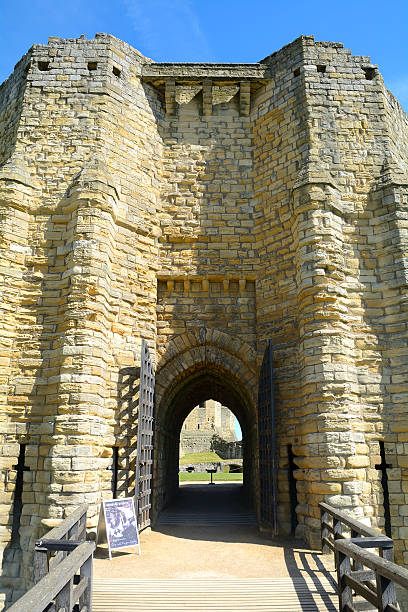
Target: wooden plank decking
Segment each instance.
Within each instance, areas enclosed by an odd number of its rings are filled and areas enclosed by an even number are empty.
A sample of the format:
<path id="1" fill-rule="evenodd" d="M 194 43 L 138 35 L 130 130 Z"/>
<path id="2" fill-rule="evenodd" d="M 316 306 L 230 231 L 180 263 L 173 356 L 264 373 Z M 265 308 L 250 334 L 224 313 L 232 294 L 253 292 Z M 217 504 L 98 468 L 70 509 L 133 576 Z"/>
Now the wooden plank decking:
<path id="1" fill-rule="evenodd" d="M 94 583 L 93 600 L 93 612 L 135 611 L 158 612 L 202 612 L 206 611 L 219 612 L 321 612 L 337 612 L 337 595 L 330 580 L 321 574 L 315 577 L 310 576 L 293 578 L 287 577 L 278 578 L 214 579 L 209 578 L 189 579 L 96 579 Z"/>

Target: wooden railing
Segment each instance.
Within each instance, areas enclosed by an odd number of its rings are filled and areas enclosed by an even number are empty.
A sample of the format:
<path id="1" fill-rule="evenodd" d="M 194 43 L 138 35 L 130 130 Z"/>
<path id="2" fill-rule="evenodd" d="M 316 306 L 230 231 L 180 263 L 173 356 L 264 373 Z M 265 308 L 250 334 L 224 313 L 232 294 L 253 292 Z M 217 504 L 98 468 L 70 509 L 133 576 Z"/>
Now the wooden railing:
<path id="1" fill-rule="evenodd" d="M 399 612 L 395 588 L 395 583 L 408 590 L 408 571 L 394 563 L 394 545 L 392 539 L 382 535 L 373 529 L 325 503 L 320 503 L 322 546 L 324 553 L 328 548 L 334 552 L 338 583 L 339 607 L 340 612 L 356 612 L 360 610 L 378 610 L 382 612 Z M 379 549 L 379 555 L 372 552 L 365 549 Z"/>
<path id="2" fill-rule="evenodd" d="M 92 612 L 92 568 L 95 543 L 85 541 L 86 533 L 86 520 L 87 504 L 80 507 L 47 534 L 47 537 L 36 541 L 34 564 L 34 573 L 35 585 L 8 610 L 12 612 L 71 612 L 74 608 L 80 612 Z"/>
<path id="3" fill-rule="evenodd" d="M 86 537 L 86 521 L 88 505 L 84 503 L 62 521 L 60 525 L 54 528 L 46 534 L 46 538 L 43 538 L 36 541 L 34 557 L 34 584 L 40 581 L 51 569 L 56 567 L 79 543 L 85 541 Z M 71 543 L 67 546 L 67 542 Z M 55 552 L 55 556 L 51 555 Z"/>

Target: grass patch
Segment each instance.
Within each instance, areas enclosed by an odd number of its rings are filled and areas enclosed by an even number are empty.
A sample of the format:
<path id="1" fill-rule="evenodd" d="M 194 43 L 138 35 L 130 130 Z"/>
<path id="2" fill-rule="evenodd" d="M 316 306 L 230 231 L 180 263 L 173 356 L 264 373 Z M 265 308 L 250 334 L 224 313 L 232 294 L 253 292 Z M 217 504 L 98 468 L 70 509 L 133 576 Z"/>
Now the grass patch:
<path id="1" fill-rule="evenodd" d="M 179 475 L 180 482 L 185 481 L 203 481 L 210 482 L 210 474 L 206 473 L 194 473 L 181 472 Z M 243 478 L 243 473 L 224 473 L 222 472 L 213 474 L 213 481 L 233 481 L 242 482 Z"/>
<path id="2" fill-rule="evenodd" d="M 211 450 L 207 452 L 191 453 L 187 454 L 182 458 L 180 460 L 180 464 L 183 465 L 191 464 L 192 465 L 199 463 L 219 462 L 223 461 L 219 455 Z"/>

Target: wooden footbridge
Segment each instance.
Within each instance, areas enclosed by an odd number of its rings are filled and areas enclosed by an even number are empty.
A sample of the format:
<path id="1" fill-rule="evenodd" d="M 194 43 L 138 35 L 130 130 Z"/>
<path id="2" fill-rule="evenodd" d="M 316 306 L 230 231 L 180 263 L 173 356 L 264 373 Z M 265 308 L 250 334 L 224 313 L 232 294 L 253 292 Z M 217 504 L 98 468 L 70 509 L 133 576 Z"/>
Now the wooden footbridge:
<path id="1" fill-rule="evenodd" d="M 139 611 L 166 612 L 192 611 L 197 612 L 276 612 L 280 611 L 295 612 L 337 611 L 337 595 L 333 583 L 327 578 L 320 578 L 316 580 L 312 578 L 288 578 L 258 579 L 254 578 L 244 579 L 194 579 L 182 580 L 170 579 L 166 580 L 154 579 L 141 580 L 133 579 L 104 580 L 100 579 L 94 581 L 93 612 L 117 612 L 125 610 L 129 612 Z"/>
<path id="2" fill-rule="evenodd" d="M 92 580 L 92 561 L 95 543 L 85 541 L 86 505 L 79 508 L 37 543 L 35 551 L 35 586 L 9 608 L 9 612 L 113 612 L 117 611 L 170 612 L 182 611 L 189 612 L 213 611 L 222 612 L 275 612 L 327 612 L 356 612 L 360 610 L 378 610 L 382 612 L 398 612 L 402 609 L 397 602 L 395 583 L 408 590 L 408 571 L 393 562 L 393 541 L 336 509 L 321 503 L 322 546 L 335 552 L 336 574 L 325 571 L 308 572 L 307 576 L 225 579 L 201 578 L 194 579 L 128 578 Z"/>

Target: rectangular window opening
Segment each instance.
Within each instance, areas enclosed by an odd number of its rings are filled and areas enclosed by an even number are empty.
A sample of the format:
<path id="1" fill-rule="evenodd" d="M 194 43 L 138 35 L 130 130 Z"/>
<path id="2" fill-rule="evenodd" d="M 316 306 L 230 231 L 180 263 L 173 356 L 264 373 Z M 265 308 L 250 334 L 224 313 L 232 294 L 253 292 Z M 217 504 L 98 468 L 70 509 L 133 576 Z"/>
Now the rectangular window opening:
<path id="1" fill-rule="evenodd" d="M 296 77 L 300 75 L 300 68 L 296 68 L 293 73 L 293 76 Z"/>
<path id="2" fill-rule="evenodd" d="M 95 61 L 92 61 L 88 62 L 88 69 L 89 71 L 93 71 L 97 70 L 97 62 Z"/>
<path id="3" fill-rule="evenodd" d="M 362 68 L 363 70 L 365 75 L 365 79 L 368 80 L 374 80 L 376 76 L 376 69 L 372 67 L 364 67 Z"/>
<path id="4" fill-rule="evenodd" d="M 326 72 L 326 66 L 324 65 L 317 65 L 317 72 L 324 73 Z"/>
<path id="5" fill-rule="evenodd" d="M 112 70 L 113 74 L 117 77 L 120 77 L 121 75 L 121 70 L 118 68 L 114 66 Z"/>
<path id="6" fill-rule="evenodd" d="M 48 61 L 38 61 L 38 69 L 41 71 L 48 71 L 50 68 L 50 62 Z"/>

